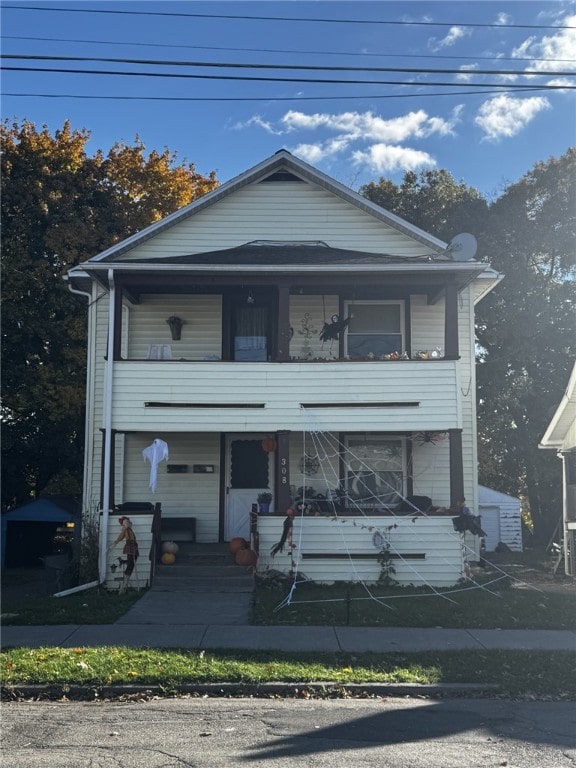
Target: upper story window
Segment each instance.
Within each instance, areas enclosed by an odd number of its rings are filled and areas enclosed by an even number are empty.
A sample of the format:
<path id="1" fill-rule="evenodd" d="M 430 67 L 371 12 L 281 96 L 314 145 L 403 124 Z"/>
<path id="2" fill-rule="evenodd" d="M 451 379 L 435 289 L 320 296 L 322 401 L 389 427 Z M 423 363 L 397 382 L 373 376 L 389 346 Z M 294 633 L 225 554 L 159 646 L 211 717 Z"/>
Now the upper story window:
<path id="1" fill-rule="evenodd" d="M 354 301 L 347 304 L 347 315 L 350 319 L 346 335 L 346 349 L 345 354 L 352 359 L 370 357 L 379 358 L 383 355 L 395 352 L 401 353 L 405 350 L 404 331 L 404 306 L 402 301 Z"/>

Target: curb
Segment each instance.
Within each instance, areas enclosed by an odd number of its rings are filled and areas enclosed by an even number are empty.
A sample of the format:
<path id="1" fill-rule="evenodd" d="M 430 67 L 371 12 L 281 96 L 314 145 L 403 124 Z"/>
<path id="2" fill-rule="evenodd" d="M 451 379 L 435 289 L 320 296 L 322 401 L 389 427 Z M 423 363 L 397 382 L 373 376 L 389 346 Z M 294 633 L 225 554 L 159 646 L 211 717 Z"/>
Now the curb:
<path id="1" fill-rule="evenodd" d="M 453 683 L 425 684 L 411 683 L 340 683 L 332 681 L 315 681 L 295 683 L 237 683 L 181 684 L 172 686 L 150 685 L 41 685 L 23 685 L 1 686 L 0 696 L 3 701 L 36 700 L 61 700 L 92 701 L 116 699 L 174 698 L 180 696 L 215 698 L 264 698 L 277 697 L 303 699 L 318 698 L 365 698 L 398 696 L 427 698 L 471 695 L 496 694 L 500 687 L 495 684 Z"/>

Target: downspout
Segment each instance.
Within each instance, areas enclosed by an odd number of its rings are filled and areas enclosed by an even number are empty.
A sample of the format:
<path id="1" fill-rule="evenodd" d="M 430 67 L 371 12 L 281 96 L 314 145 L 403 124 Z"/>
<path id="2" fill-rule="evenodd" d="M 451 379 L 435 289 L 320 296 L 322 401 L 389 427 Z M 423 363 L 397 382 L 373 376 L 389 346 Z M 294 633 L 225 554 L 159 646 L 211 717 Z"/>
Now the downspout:
<path id="1" fill-rule="evenodd" d="M 69 291 L 75 294 L 85 296 L 89 302 L 88 306 L 87 321 L 87 348 L 86 357 L 87 361 L 86 382 L 85 434 L 84 451 L 83 484 L 82 509 L 86 511 L 89 507 L 89 501 L 87 497 L 88 491 L 88 467 L 92 465 L 89 459 L 90 448 L 89 444 L 90 440 L 89 420 L 90 422 L 89 405 L 91 402 L 92 382 L 91 375 L 92 367 L 91 363 L 93 350 L 92 327 L 93 326 L 92 313 L 90 310 L 90 303 L 93 297 L 92 291 L 86 291 L 75 288 L 70 284 L 68 276 L 65 277 Z"/>
<path id="2" fill-rule="evenodd" d="M 115 287 L 113 270 L 108 268 L 109 297 L 108 324 L 107 361 L 105 383 L 104 421 L 105 437 L 105 459 L 103 485 L 103 501 L 102 518 L 100 530 L 100 541 L 99 578 L 101 584 L 105 581 L 107 565 L 107 549 L 111 476 L 111 464 L 112 418 L 112 401 L 113 379 L 115 324 Z"/>
<path id="3" fill-rule="evenodd" d="M 90 303 L 93 297 L 92 291 L 86 291 L 79 289 L 73 287 L 69 282 L 68 276 L 66 276 L 67 288 L 74 294 L 85 296 L 89 303 L 88 307 L 87 328 L 87 362 L 86 385 L 85 433 L 84 457 L 83 478 L 83 485 L 82 510 L 88 510 L 88 467 L 92 465 L 89 459 L 89 452 L 91 453 L 89 424 L 90 418 L 89 405 L 92 401 L 91 399 L 92 387 L 92 367 L 91 363 L 93 348 L 92 328 L 93 326 L 92 313 L 90 310 Z M 93 588 L 98 586 L 98 581 L 93 581 L 56 594 L 55 596 L 59 597 Z"/>

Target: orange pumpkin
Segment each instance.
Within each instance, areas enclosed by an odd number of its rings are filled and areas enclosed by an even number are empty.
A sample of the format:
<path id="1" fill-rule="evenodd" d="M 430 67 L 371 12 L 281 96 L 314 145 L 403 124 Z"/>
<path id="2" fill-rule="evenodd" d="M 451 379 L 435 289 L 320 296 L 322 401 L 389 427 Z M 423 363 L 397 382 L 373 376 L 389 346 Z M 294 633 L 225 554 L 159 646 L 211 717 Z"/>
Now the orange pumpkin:
<path id="1" fill-rule="evenodd" d="M 248 548 L 248 543 L 243 537 L 237 537 L 230 540 L 229 545 L 229 549 L 230 553 L 234 555 L 240 550 Z"/>
<path id="2" fill-rule="evenodd" d="M 256 565 L 257 560 L 257 556 L 255 551 L 251 549 L 241 549 L 236 552 L 235 559 L 236 564 L 247 567 Z"/>
<path id="3" fill-rule="evenodd" d="M 175 563 L 176 559 L 175 555 L 167 552 L 162 555 L 161 561 L 163 565 L 170 565 Z"/>

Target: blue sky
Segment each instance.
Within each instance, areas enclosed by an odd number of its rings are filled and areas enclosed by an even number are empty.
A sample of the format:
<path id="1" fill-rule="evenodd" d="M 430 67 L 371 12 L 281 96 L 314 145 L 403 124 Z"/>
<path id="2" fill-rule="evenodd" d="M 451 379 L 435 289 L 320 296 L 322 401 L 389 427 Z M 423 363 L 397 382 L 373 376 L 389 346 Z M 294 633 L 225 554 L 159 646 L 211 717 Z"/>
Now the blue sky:
<path id="1" fill-rule="evenodd" d="M 27 58 L 4 59 L 4 67 L 73 69 L 147 73 L 142 75 L 83 74 L 5 70 L 2 74 L 2 115 L 4 119 L 29 120 L 54 132 L 69 118 L 73 128 L 91 131 L 87 152 L 106 151 L 117 141 L 133 142 L 137 134 L 148 150 L 168 148 L 203 173 L 215 170 L 222 183 L 283 147 L 353 188 L 383 176 L 399 183 L 405 171 L 444 168 L 491 199 L 540 161 L 561 154 L 576 143 L 575 90 L 505 90 L 516 86 L 576 85 L 576 2 L 381 2 L 291 2 L 272 0 L 257 2 L 154 2 L 2 0 L 2 54 Z M 176 62 L 308 66 L 309 70 L 160 65 L 158 60 Z M 93 62 L 94 57 L 145 60 L 153 63 Z M 158 73 L 209 75 L 211 79 L 156 77 Z M 84 61 L 29 59 L 33 56 L 85 57 Z M 227 77 L 285 78 L 285 82 L 232 80 Z M 417 71 L 366 71 L 366 67 L 404 68 Z M 357 71 L 327 70 L 319 67 L 355 67 Z M 424 69 L 447 69 L 451 72 L 433 73 Z M 303 82 L 325 79 L 336 83 Z M 481 75 L 478 70 L 498 71 Z"/>

